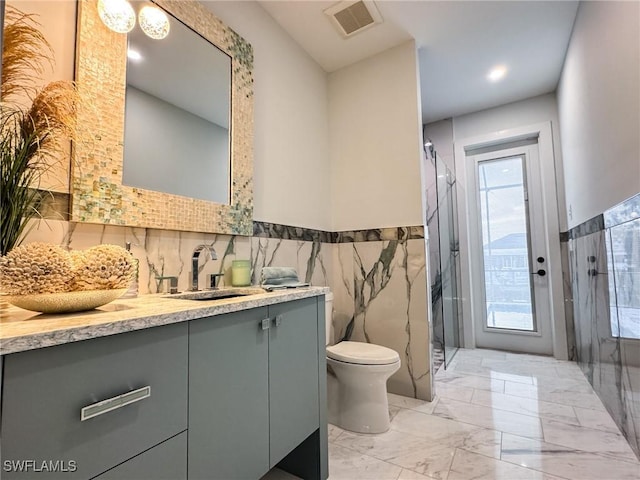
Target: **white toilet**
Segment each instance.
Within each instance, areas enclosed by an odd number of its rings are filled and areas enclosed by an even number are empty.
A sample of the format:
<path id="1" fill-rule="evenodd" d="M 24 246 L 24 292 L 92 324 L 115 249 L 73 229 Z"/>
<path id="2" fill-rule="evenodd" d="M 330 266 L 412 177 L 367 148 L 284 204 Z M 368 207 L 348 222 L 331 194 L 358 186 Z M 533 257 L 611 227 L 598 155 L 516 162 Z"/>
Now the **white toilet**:
<path id="1" fill-rule="evenodd" d="M 332 346 L 332 310 L 333 294 L 329 292 L 326 296 L 327 370 L 328 410 L 328 421 L 346 430 L 362 433 L 382 433 L 388 430 L 390 425 L 386 383 L 389 377 L 400 368 L 400 357 L 396 351 L 382 346 L 360 342 L 344 341 Z"/>

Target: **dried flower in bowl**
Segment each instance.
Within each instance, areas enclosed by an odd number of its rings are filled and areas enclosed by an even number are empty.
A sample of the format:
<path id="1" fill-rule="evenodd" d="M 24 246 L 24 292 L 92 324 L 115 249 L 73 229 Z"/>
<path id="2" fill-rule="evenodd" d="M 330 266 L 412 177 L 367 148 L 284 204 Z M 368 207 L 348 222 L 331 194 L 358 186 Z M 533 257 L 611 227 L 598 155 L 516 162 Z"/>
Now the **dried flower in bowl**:
<path id="1" fill-rule="evenodd" d="M 34 242 L 14 248 L 4 256 L 0 257 L 0 291 L 12 295 L 22 295 L 65 292 L 70 290 L 74 272 L 72 259 L 70 253 L 56 245 L 39 242 Z"/>
<path id="2" fill-rule="evenodd" d="M 119 246 L 106 244 L 93 247 L 79 254 L 74 252 L 75 276 L 73 280 L 73 290 L 102 290 L 126 288 L 131 284 L 135 274 L 135 264 L 131 253 Z"/>

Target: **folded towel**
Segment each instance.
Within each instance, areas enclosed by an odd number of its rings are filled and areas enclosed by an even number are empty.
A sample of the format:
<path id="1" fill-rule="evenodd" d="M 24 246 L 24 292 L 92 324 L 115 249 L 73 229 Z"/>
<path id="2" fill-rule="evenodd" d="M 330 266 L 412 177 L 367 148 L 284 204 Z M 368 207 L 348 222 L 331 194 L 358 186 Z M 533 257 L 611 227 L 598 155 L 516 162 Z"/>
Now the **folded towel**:
<path id="1" fill-rule="evenodd" d="M 298 276 L 294 267 L 263 267 L 262 270 L 261 284 L 281 285 L 282 284 L 299 282 Z"/>
<path id="2" fill-rule="evenodd" d="M 268 290 L 272 290 L 286 288 L 295 288 L 309 286 L 309 284 L 300 282 L 295 268 L 291 267 L 263 267 L 261 277 L 261 286 Z"/>

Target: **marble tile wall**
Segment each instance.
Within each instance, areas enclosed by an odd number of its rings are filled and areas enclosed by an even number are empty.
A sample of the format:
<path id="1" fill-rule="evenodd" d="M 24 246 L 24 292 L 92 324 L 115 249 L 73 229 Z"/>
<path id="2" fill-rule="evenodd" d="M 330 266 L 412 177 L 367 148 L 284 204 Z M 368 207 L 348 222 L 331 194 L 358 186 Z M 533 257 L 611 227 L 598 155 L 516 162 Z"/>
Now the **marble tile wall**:
<path id="1" fill-rule="evenodd" d="M 623 209 L 613 209 L 591 223 L 598 223 L 592 228 L 584 224 L 580 229 L 570 232 L 571 238 L 568 243 L 575 327 L 575 348 L 578 364 L 635 452 L 640 458 L 640 194 L 623 203 Z"/>
<path id="2" fill-rule="evenodd" d="M 432 377 L 430 367 L 430 348 L 424 239 L 393 240 L 345 243 L 339 243 L 334 246 L 334 277 L 332 288 L 334 292 L 334 315 L 333 319 L 334 337 L 336 341 L 347 339 L 372 343 L 392 348 L 400 354 L 402 367 L 389 379 L 388 388 L 390 392 L 411 397 L 432 400 Z"/>
<path id="3" fill-rule="evenodd" d="M 195 247 L 200 244 L 214 245 L 218 258 L 212 261 L 206 253 L 201 254 L 199 269 L 201 286 L 210 273 L 225 273 L 220 286 L 230 286 L 230 263 L 236 259 L 250 259 L 253 267 L 253 283 L 259 283 L 260 269 L 265 266 L 294 266 L 301 280 L 316 286 L 329 286 L 334 293 L 333 327 L 335 341 L 347 337 L 354 340 L 372 342 L 392 348 L 400 354 L 402 367 L 389 381 L 390 392 L 431 400 L 430 350 L 427 311 L 427 289 L 425 263 L 425 241 L 422 227 L 401 227 L 349 232 L 326 232 L 254 221 L 254 236 L 250 237 L 137 228 L 49 220 L 36 223 L 25 241 L 46 241 L 74 249 L 83 249 L 102 243 L 122 245 L 131 241 L 133 254 L 139 261 L 139 294 L 161 292 L 156 276 L 177 276 L 179 291 L 189 289 L 192 268 L 190 258 Z"/>

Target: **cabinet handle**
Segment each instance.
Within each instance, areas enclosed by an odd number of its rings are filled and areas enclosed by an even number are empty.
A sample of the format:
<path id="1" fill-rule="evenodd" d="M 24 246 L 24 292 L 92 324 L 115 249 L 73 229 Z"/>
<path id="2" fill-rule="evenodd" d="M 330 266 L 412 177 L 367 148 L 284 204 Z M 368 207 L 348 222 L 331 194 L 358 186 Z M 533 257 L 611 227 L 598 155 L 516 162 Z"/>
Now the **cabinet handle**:
<path id="1" fill-rule="evenodd" d="M 270 327 L 270 319 L 268 318 L 261 320 L 260 325 L 262 330 L 268 330 Z"/>
<path id="2" fill-rule="evenodd" d="M 151 393 L 151 389 L 149 385 L 132 391 L 105 400 L 86 406 L 81 409 L 81 422 L 123 407 L 127 405 L 131 404 L 150 397 Z"/>
<path id="3" fill-rule="evenodd" d="M 283 315 L 277 315 L 274 320 L 274 325 L 277 327 L 281 325 L 283 319 Z"/>

